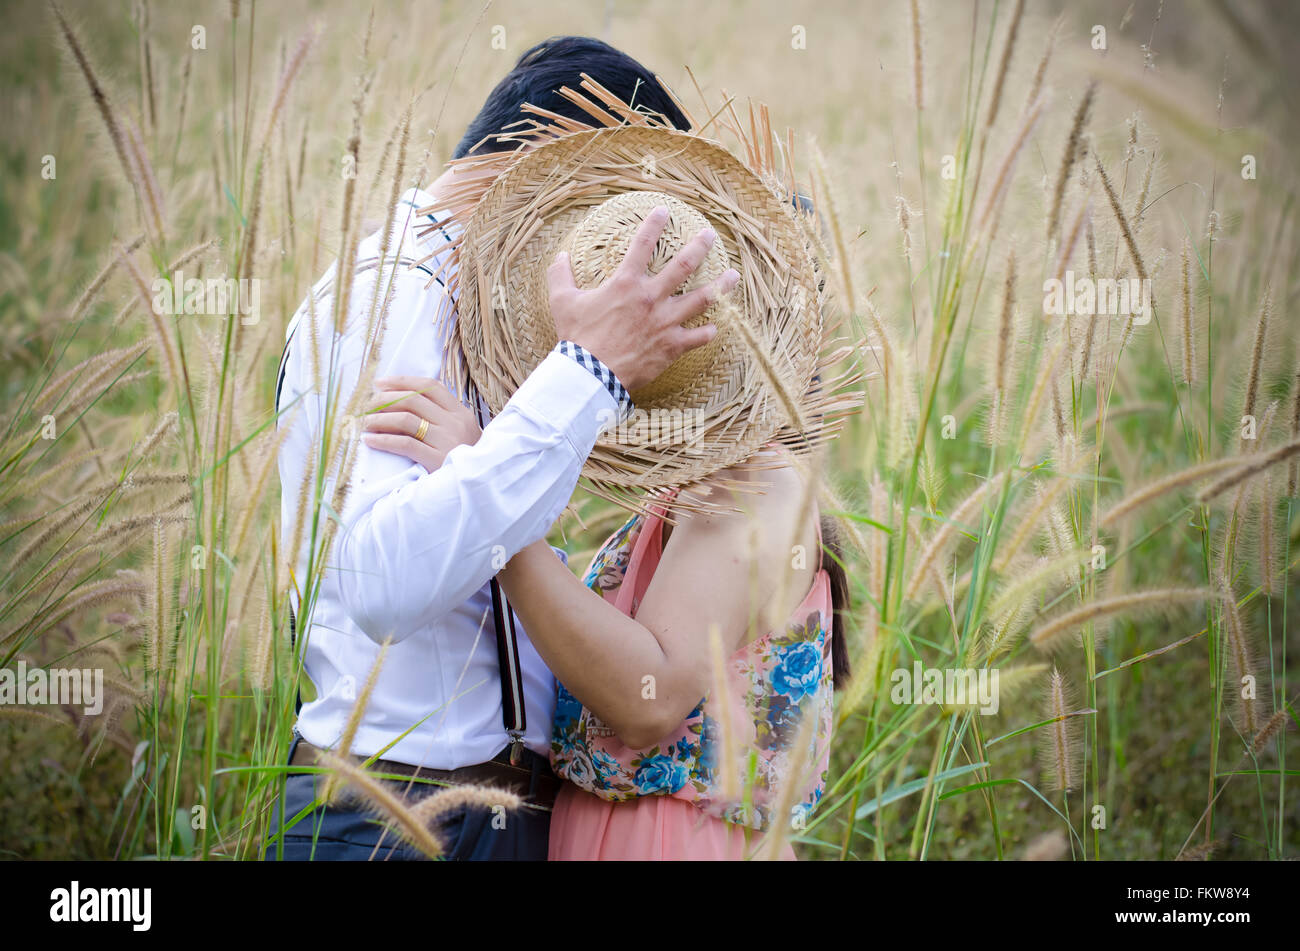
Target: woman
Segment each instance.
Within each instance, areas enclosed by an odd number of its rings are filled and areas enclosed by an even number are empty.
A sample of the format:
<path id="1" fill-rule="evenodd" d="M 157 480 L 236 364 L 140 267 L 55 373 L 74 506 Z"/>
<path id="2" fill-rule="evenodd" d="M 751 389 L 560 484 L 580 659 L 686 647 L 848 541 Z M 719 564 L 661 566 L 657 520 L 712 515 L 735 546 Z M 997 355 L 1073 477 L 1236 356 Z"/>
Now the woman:
<path id="1" fill-rule="evenodd" d="M 846 608 L 846 583 L 829 532 L 823 537 L 800 471 L 767 450 L 766 469 L 729 469 L 685 491 L 731 505 L 731 514 L 677 514 L 671 526 L 660 509 L 630 519 L 605 542 L 580 583 L 541 541 L 513 557 L 498 577 L 530 638 L 560 683 L 551 756 L 556 773 L 568 780 L 556 801 L 550 832 L 550 859 L 743 859 L 757 852 L 758 836 L 780 825 L 797 831 L 823 794 L 828 761 L 833 689 L 848 673 L 840 615 Z M 473 417 L 436 381 L 386 381 L 388 412 L 371 417 L 366 439 L 377 448 L 392 448 L 433 469 L 457 443 L 475 441 L 478 429 Z M 419 422 L 400 418 L 399 409 L 429 421 L 422 449 L 408 440 Z M 715 683 L 714 658 L 725 658 L 723 681 Z M 784 835 L 775 857 L 795 857 Z"/>

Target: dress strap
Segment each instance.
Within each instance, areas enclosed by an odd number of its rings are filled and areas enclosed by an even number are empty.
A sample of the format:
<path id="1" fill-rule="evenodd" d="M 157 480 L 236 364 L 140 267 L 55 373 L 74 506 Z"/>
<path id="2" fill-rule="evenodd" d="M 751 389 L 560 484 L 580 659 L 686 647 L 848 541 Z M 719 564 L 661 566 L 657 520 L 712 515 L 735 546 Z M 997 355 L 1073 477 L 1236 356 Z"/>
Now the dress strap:
<path id="1" fill-rule="evenodd" d="M 656 569 L 662 553 L 662 528 L 664 509 L 651 506 L 642 517 L 643 521 L 632 549 L 614 602 L 616 607 L 629 617 L 634 616 L 634 605 Z M 643 584 L 642 578 L 648 579 Z"/>
<path id="2" fill-rule="evenodd" d="M 819 507 L 815 507 L 814 514 L 814 523 L 816 531 L 818 561 L 817 562 L 817 570 L 820 571 L 825 569 L 824 543 L 821 522 L 821 515 Z"/>

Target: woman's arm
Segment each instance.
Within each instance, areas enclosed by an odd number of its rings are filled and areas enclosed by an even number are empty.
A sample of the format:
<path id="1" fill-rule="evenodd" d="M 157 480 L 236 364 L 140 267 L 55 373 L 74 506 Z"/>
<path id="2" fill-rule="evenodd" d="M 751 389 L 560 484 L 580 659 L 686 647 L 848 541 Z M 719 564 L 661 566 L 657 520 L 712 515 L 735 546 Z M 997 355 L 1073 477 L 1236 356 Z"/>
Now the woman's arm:
<path id="1" fill-rule="evenodd" d="M 712 680 L 710 629 L 716 626 L 724 656 L 783 618 L 807 589 L 816 563 L 812 523 L 795 531 L 803 485 L 793 469 L 778 469 L 748 476 L 769 484 L 764 494 L 735 497 L 746 510 L 741 514 L 680 516 L 634 620 L 579 582 L 542 542 L 528 547 L 513 558 L 499 576 L 536 649 L 560 681 L 634 749 L 649 746 L 674 729 L 709 690 Z M 799 562 L 792 558 L 791 544 L 803 545 L 812 556 Z"/>

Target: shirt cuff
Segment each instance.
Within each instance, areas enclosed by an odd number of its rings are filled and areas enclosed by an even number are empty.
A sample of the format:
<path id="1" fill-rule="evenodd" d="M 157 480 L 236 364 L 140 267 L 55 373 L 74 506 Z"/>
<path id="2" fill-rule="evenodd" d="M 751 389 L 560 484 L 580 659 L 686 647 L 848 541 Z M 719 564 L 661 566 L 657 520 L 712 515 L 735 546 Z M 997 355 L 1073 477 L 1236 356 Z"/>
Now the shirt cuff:
<path id="1" fill-rule="evenodd" d="M 513 407 L 531 418 L 542 421 L 565 436 L 580 459 L 585 461 L 600 434 L 618 421 L 618 407 L 612 394 L 599 378 L 572 359 L 553 351 L 528 376 L 507 403 L 507 409 Z"/>
<path id="2" fill-rule="evenodd" d="M 617 404 L 619 420 L 625 419 L 632 413 L 634 406 L 629 393 L 612 371 L 592 354 L 578 344 L 567 340 L 562 340 L 557 343 L 555 351 L 568 357 L 590 372 L 606 387 Z"/>

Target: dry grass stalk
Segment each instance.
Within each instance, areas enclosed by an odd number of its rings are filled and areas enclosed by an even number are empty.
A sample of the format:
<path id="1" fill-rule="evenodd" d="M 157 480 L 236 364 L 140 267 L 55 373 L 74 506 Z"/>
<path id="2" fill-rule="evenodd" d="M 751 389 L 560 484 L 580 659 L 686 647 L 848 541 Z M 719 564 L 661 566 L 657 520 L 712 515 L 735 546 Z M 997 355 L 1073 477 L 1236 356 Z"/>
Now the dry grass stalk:
<path id="1" fill-rule="evenodd" d="M 176 431 L 179 425 L 179 415 L 175 410 L 163 415 L 155 427 L 140 443 L 136 451 L 137 458 L 147 461 L 166 437 Z"/>
<path id="2" fill-rule="evenodd" d="M 783 382 L 780 372 L 772 361 L 767 344 L 760 340 L 736 307 L 731 302 L 723 300 L 719 305 L 717 324 L 720 332 L 725 328 L 732 330 L 743 342 L 785 411 L 788 425 L 800 433 L 807 431 L 809 427 L 795 397 Z"/>
<path id="3" fill-rule="evenodd" d="M 1072 578 L 1077 570 L 1088 561 L 1089 553 L 1082 549 L 1068 549 L 1047 557 L 1037 558 L 1024 569 L 1011 575 L 1009 582 L 990 600 L 988 610 L 990 617 L 1003 620 L 1025 607 L 1033 604 L 1036 595 L 1046 595 L 1057 588 L 1062 578 Z"/>
<path id="4" fill-rule="evenodd" d="M 65 594 L 49 606 L 49 613 L 43 614 L 39 612 L 25 623 L 22 629 L 27 640 L 31 641 L 57 626 L 78 612 L 101 607 L 127 599 L 137 604 L 146 594 L 146 585 L 132 572 L 119 570 L 113 577 L 83 585 Z"/>
<path id="5" fill-rule="evenodd" d="M 1029 104 L 1017 132 L 994 177 L 993 184 L 977 223 L 974 234 L 976 239 L 967 250 L 968 255 L 974 253 L 974 245 L 978 245 L 978 238 L 994 233 L 1017 162 L 1045 109 L 1046 98 L 1037 98 Z"/>
<path id="6" fill-rule="evenodd" d="M 381 234 L 379 253 L 380 270 L 376 277 L 367 324 L 367 337 L 373 336 L 380 314 L 387 312 L 387 298 L 384 307 L 380 308 L 381 292 L 385 283 L 383 279 L 383 263 L 389 260 L 392 237 L 404 177 L 406 157 L 414 101 L 407 105 L 399 123 L 399 131 L 397 135 L 397 154 L 386 219 Z M 402 253 L 400 246 L 396 253 Z M 393 287 L 390 280 L 389 291 Z M 393 267 L 398 267 L 395 261 Z"/>
<path id="7" fill-rule="evenodd" d="M 839 282 L 839 291 L 842 296 L 842 305 L 846 312 L 853 313 L 857 305 L 857 301 L 852 279 L 851 261 L 848 242 L 841 225 L 841 218 L 827 171 L 823 154 L 815 144 L 811 148 L 814 174 L 821 200 L 825 206 L 824 219 L 827 223 L 835 249 L 835 260 L 832 272 Z"/>
<path id="8" fill-rule="evenodd" d="M 295 407 L 279 428 L 263 440 L 265 451 L 261 452 L 261 465 L 246 490 L 242 502 L 242 511 L 233 533 L 231 549 L 237 556 L 245 554 L 245 548 L 253 528 L 254 523 L 263 513 L 262 502 L 271 483 L 271 475 L 277 471 L 279 452 L 290 432 L 299 407 Z"/>
<path id="9" fill-rule="evenodd" d="M 868 646 L 878 640 L 881 631 L 882 609 L 885 598 L 885 575 L 888 552 L 888 540 L 884 531 L 873 526 L 869 541 L 868 572 L 870 597 L 875 599 L 876 603 L 866 605 L 866 621 L 864 628 Z M 870 509 L 872 520 L 882 525 L 889 524 L 889 494 L 878 472 L 874 472 L 870 489 Z"/>
<path id="10" fill-rule="evenodd" d="M 143 304 L 149 313 L 157 344 L 173 393 L 178 394 L 183 392 L 181 373 L 178 368 L 179 358 L 176 352 L 173 333 L 162 316 L 154 308 L 149 286 L 132 258 L 120 251 L 121 259 L 132 279 L 133 284 Z"/>
<path id="11" fill-rule="evenodd" d="M 257 153 L 249 212 L 238 259 L 239 277 L 245 279 L 250 278 L 257 245 L 257 240 L 263 204 L 264 183 L 270 156 L 270 147 L 273 133 L 279 122 L 280 116 L 292 85 L 306 59 L 309 50 L 315 38 L 315 30 L 308 30 L 299 40 L 292 55 L 286 61 L 271 102 L 266 125 Z"/>
<path id="12" fill-rule="evenodd" d="M 1249 461 L 1202 489 L 1197 496 L 1197 501 L 1204 504 L 1212 500 L 1228 490 L 1253 477 L 1278 463 L 1300 454 L 1300 439 L 1295 439 L 1265 454 L 1254 454 Z M 1238 457 L 1231 462 L 1241 462 L 1241 457 Z"/>
<path id="13" fill-rule="evenodd" d="M 1001 444 L 1005 435 L 1008 396 L 1007 377 L 1013 343 L 1012 336 L 1016 297 L 1016 281 L 1017 277 L 1015 252 L 1011 251 L 1008 256 L 1002 306 L 1000 313 L 994 364 L 994 393 L 990 416 L 989 442 L 995 446 Z"/>
<path id="14" fill-rule="evenodd" d="M 1093 314 L 1089 317 L 1079 363 L 1079 380 L 1081 384 L 1086 384 L 1093 356 L 1098 319 L 1097 315 Z M 1095 281 L 1099 275 L 1095 236 L 1090 215 L 1085 227 L 1085 237 L 1090 278 Z"/>
<path id="15" fill-rule="evenodd" d="M 167 536 L 167 527 L 161 519 L 156 519 L 154 527 L 152 574 L 149 595 L 150 621 L 147 631 L 147 648 L 145 656 L 147 670 L 157 678 L 168 670 L 173 628 L 173 601 L 172 578 L 174 566 L 171 560 Z"/>
<path id="16" fill-rule="evenodd" d="M 1070 174 L 1082 153 L 1082 136 L 1088 120 L 1097 89 L 1097 80 L 1092 80 L 1088 85 L 1076 109 L 1070 131 L 1058 170 L 1047 222 L 1047 237 L 1050 242 L 1056 235 L 1060 222 L 1060 215 Z"/>
<path id="17" fill-rule="evenodd" d="M 1028 111 L 1037 100 L 1042 89 L 1048 65 L 1052 58 L 1054 52 L 1055 42 L 1065 18 L 1064 10 L 1054 22 L 1048 33 L 1041 57 L 1030 85 L 1028 94 L 1025 101 L 1024 111 Z"/>
<path id="18" fill-rule="evenodd" d="M 1144 220 L 1154 171 L 1156 163 L 1156 154 L 1153 149 L 1149 155 L 1138 197 L 1134 207 L 1132 218 L 1133 229 L 1135 234 L 1139 233 Z"/>
<path id="19" fill-rule="evenodd" d="M 264 593 L 259 599 L 260 607 L 257 613 L 257 620 L 253 632 L 251 649 L 246 650 L 245 655 L 247 667 L 246 674 L 250 685 L 257 690 L 269 690 L 273 685 L 276 673 L 275 664 L 276 629 L 271 617 L 271 603 Z M 241 627 L 245 624 L 249 614 L 245 609 L 241 614 Z"/>
<path id="20" fill-rule="evenodd" d="M 95 355 L 84 360 L 62 373 L 41 389 L 32 401 L 32 408 L 41 414 L 58 412 L 69 418 L 76 416 L 84 405 L 84 395 L 90 394 L 110 377 L 118 374 L 148 350 L 148 342 L 140 342 L 130 347 L 113 349 Z M 70 389 L 75 382 L 77 389 Z"/>
<path id="21" fill-rule="evenodd" d="M 58 22 L 59 28 L 86 82 L 93 102 L 103 121 L 122 168 L 128 179 L 134 186 L 135 180 L 132 171 L 132 163 L 128 158 L 122 130 L 115 112 L 76 35 L 57 3 L 51 2 L 50 7 Z"/>
<path id="22" fill-rule="evenodd" d="M 1021 416 L 1021 437 L 1017 449 L 1022 456 L 1036 430 L 1038 415 L 1048 388 L 1056 378 L 1060 365 L 1068 350 L 1069 338 L 1065 333 L 1058 333 L 1059 340 L 1041 365 L 1023 412 Z"/>
<path id="23" fill-rule="evenodd" d="M 980 641 L 976 662 L 986 665 L 991 665 L 1001 656 L 1009 655 L 1017 642 L 1020 634 L 1032 618 L 1032 608 L 1026 601 L 1021 604 L 999 616 L 989 612 L 992 619 L 988 629 Z"/>
<path id="24" fill-rule="evenodd" d="M 1290 434 L 1292 441 L 1300 439 L 1300 370 L 1296 371 L 1293 381 L 1293 408 Z M 1293 460 L 1288 465 L 1287 497 L 1296 497 L 1300 472 L 1300 462 Z"/>
<path id="25" fill-rule="evenodd" d="M 897 214 L 897 220 L 903 244 L 902 244 L 904 256 L 909 268 L 909 274 L 912 268 L 912 249 L 911 224 L 912 211 L 905 198 L 901 194 L 896 196 Z"/>
<path id="26" fill-rule="evenodd" d="M 990 102 L 985 122 L 986 129 L 993 125 L 1000 110 L 1003 90 L 1016 42 L 1025 6 L 1025 0 L 1016 0 L 1016 5 L 1012 14 L 1010 25 L 999 62 L 997 73 L 990 97 Z"/>
<path id="27" fill-rule="evenodd" d="M 1245 457 L 1230 457 L 1210 460 L 1178 471 L 1153 482 L 1127 496 L 1104 513 L 1098 522 L 1102 526 L 1113 524 L 1123 519 L 1141 507 L 1173 490 L 1208 477 L 1225 470 L 1240 466 L 1246 461 Z"/>
<path id="28" fill-rule="evenodd" d="M 1071 791 L 1076 785 L 1078 742 L 1076 725 L 1071 715 L 1073 704 L 1070 690 L 1059 670 L 1054 667 L 1049 679 L 1046 702 L 1046 715 L 1052 722 L 1047 725 L 1047 741 L 1041 752 L 1044 770 L 1054 791 Z"/>
<path id="29" fill-rule="evenodd" d="M 385 639 L 378 652 L 356 701 L 335 746 L 336 750 L 342 751 L 344 755 L 350 755 L 354 740 L 387 655 L 391 642 L 391 637 Z M 326 781 L 320 797 L 323 801 L 332 802 L 339 789 L 339 778 L 333 774 Z"/>
<path id="30" fill-rule="evenodd" d="M 1035 503 L 1017 519 L 1016 528 L 1005 544 L 995 556 L 993 564 L 994 570 L 1000 574 L 1006 573 L 1012 561 L 1037 530 L 1043 518 L 1058 496 L 1070 483 L 1069 477 L 1061 475 L 1045 486 L 1040 485 L 1035 488 Z"/>
<path id="31" fill-rule="evenodd" d="M 131 179 L 144 206 L 146 225 L 156 248 L 161 249 L 164 245 L 165 230 L 162 193 L 139 131 L 131 120 L 127 120 L 124 124 L 126 149 L 133 173 Z"/>
<path id="32" fill-rule="evenodd" d="M 1131 593 L 1090 602 L 1060 615 L 1035 630 L 1030 636 L 1031 643 L 1041 649 L 1051 649 L 1061 635 L 1101 619 L 1150 607 L 1205 600 L 1210 594 L 1204 589 L 1165 588 Z"/>
<path id="33" fill-rule="evenodd" d="M 1258 718 L 1254 679 L 1258 671 L 1252 643 L 1231 584 L 1225 574 L 1219 577 L 1223 608 L 1222 615 L 1225 623 L 1228 646 L 1228 653 L 1235 679 L 1228 687 L 1231 701 L 1238 714 L 1240 729 L 1244 735 L 1253 739 L 1261 730 Z"/>
<path id="34" fill-rule="evenodd" d="M 949 518 L 939 527 L 922 553 L 905 591 L 905 599 L 914 600 L 925 580 L 926 573 L 939 557 L 958 530 L 965 531 L 970 530 L 972 520 L 988 495 L 1003 483 L 1008 474 L 1004 472 L 982 483 L 955 508 Z"/>
<path id="35" fill-rule="evenodd" d="M 180 86 L 180 93 L 176 124 L 176 137 L 172 153 L 172 163 L 175 167 L 181 143 L 184 139 L 186 113 L 188 108 L 189 92 L 194 56 L 194 50 L 190 49 L 184 61 Z"/>
<path id="36" fill-rule="evenodd" d="M 864 302 L 864 310 L 868 318 L 871 330 L 878 341 L 876 348 L 877 359 L 881 370 L 884 399 L 883 409 L 887 417 L 891 417 L 896 399 L 894 393 L 896 378 L 896 369 L 898 361 L 894 345 L 887 328 L 873 304 L 868 297 Z"/>
<path id="37" fill-rule="evenodd" d="M 354 210 L 356 186 L 360 168 L 361 125 L 365 104 L 373 74 L 367 74 L 358 80 L 356 92 L 353 99 L 353 115 L 352 132 L 344 148 L 352 174 L 345 179 L 344 194 L 341 213 L 341 224 L 340 253 L 336 266 L 338 275 L 351 274 L 355 271 L 357 246 L 359 242 L 358 225 L 354 217 L 359 212 Z M 333 295 L 333 332 L 338 334 L 346 331 L 345 322 L 348 316 L 352 282 L 344 280 L 338 282 Z"/>
<path id="38" fill-rule="evenodd" d="M 412 815 L 422 826 L 429 827 L 442 818 L 458 811 L 477 807 L 495 810 L 499 808 L 511 813 L 523 807 L 524 801 L 519 795 L 510 790 L 473 784 L 450 786 L 426 796 L 410 809 Z"/>
<path id="39" fill-rule="evenodd" d="M 927 578 L 939 595 L 941 601 L 951 612 L 953 608 L 953 593 L 936 563 L 931 563 L 927 573 Z M 907 528 L 908 532 L 909 544 L 914 545 L 917 551 L 923 549 L 926 542 L 921 535 L 917 522 L 918 518 L 908 519 Z"/>
<path id="40" fill-rule="evenodd" d="M 1192 296 L 1190 253 L 1190 239 L 1185 237 L 1183 242 L 1181 256 L 1182 296 L 1181 325 L 1182 365 L 1184 382 L 1190 387 L 1196 383 L 1196 366 L 1194 320 L 1194 304 Z"/>
<path id="41" fill-rule="evenodd" d="M 1099 156 L 1094 155 L 1096 168 L 1104 190 L 1112 209 L 1131 260 L 1140 280 L 1147 282 L 1148 273 L 1128 220 L 1124 213 L 1112 183 Z"/>
<path id="42" fill-rule="evenodd" d="M 1290 711 L 1284 706 L 1274 713 L 1255 736 L 1250 746 L 1251 755 L 1259 756 L 1278 734 L 1286 731 L 1292 722 Z"/>
<path id="43" fill-rule="evenodd" d="M 914 86 L 915 106 L 918 111 L 924 111 L 923 54 L 922 27 L 918 0 L 910 0 L 909 4 L 910 10 L 914 75 Z"/>
<path id="44" fill-rule="evenodd" d="M 355 764 L 351 759 L 329 751 L 320 751 L 320 763 L 332 771 L 332 778 L 337 777 L 336 786 L 340 788 L 345 784 L 356 791 L 364 801 L 380 816 L 388 821 L 392 829 L 400 838 L 431 858 L 440 857 L 446 845 L 413 811 L 401 798 L 368 772 Z"/>
<path id="45" fill-rule="evenodd" d="M 1261 302 L 1256 325 L 1250 365 L 1247 379 L 1242 412 L 1242 419 L 1255 416 L 1268 332 L 1271 307 L 1271 288 L 1266 288 Z M 1239 452 L 1246 453 L 1250 441 L 1245 438 L 1244 425 L 1239 444 Z"/>

